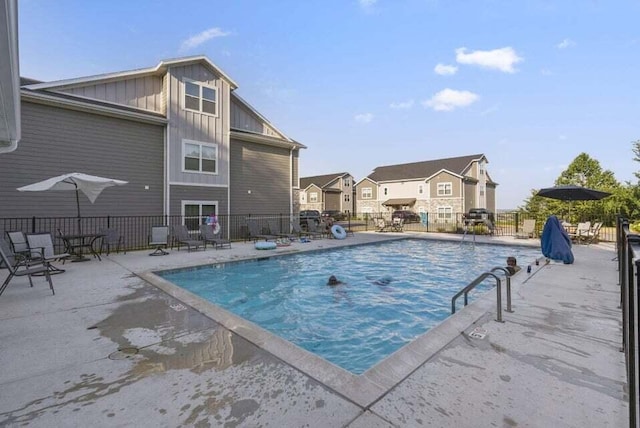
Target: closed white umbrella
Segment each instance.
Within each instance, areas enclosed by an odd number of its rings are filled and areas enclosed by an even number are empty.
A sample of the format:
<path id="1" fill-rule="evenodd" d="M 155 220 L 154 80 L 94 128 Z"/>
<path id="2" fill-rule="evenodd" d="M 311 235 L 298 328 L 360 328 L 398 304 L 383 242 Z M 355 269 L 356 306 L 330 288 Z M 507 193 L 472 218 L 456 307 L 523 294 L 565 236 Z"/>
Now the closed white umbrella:
<path id="1" fill-rule="evenodd" d="M 81 232 L 80 225 L 80 209 L 78 191 L 82 191 L 93 204 L 101 192 L 108 187 L 127 184 L 127 181 L 120 180 L 96 176 L 75 172 L 47 179 L 42 181 L 18 188 L 17 191 L 75 191 L 76 195 L 77 211 L 79 232 Z"/>

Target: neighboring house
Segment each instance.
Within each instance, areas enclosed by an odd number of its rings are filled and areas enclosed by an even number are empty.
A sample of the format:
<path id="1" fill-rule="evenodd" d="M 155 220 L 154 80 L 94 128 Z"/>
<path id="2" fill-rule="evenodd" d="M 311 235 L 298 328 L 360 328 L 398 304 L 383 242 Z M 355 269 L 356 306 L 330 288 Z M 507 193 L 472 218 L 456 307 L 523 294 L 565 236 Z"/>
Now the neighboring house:
<path id="1" fill-rule="evenodd" d="M 219 214 L 294 214 L 298 199 L 298 151 L 305 146 L 287 137 L 234 92 L 238 85 L 205 56 L 163 60 L 156 67 L 50 82 L 40 82 L 23 79 L 21 90 L 22 140 L 17 151 L 0 156 L 0 217 L 34 217 L 75 216 L 75 201 L 71 192 L 16 192 L 18 187 L 68 172 L 81 172 L 129 181 L 128 185 L 105 190 L 93 205 L 82 199 L 82 214 L 88 216 L 208 215 L 212 212 Z"/>
<path id="2" fill-rule="evenodd" d="M 356 205 L 359 213 L 388 213 L 398 209 L 406 209 L 421 213 L 428 213 L 430 221 L 439 221 L 453 219 L 455 214 L 466 212 L 471 208 L 486 208 L 495 213 L 495 191 L 497 184 L 491 180 L 486 167 L 488 161 L 482 153 L 474 155 L 379 167 L 375 168 L 373 173 L 356 183 Z"/>
<path id="3" fill-rule="evenodd" d="M 354 202 L 353 197 L 354 181 L 353 176 L 345 172 L 317 176 L 300 178 L 300 210 L 338 210 L 345 213 L 350 212 L 354 212 Z"/>

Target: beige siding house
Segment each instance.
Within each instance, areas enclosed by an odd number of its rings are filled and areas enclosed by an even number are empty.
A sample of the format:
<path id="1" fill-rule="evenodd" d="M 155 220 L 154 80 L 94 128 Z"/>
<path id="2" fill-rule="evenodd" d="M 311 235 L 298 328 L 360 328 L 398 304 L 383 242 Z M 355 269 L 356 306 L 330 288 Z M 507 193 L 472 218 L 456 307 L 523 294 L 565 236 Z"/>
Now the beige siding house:
<path id="1" fill-rule="evenodd" d="M 495 213 L 495 191 L 497 184 L 491 180 L 486 167 L 488 161 L 482 154 L 379 167 L 375 168 L 373 173 L 356 183 L 356 204 L 358 213 L 380 213 L 387 214 L 400 209 L 409 210 L 419 213 L 428 213 L 429 220 L 438 221 L 454 219 L 455 214 L 466 212 L 471 208 L 486 208 Z"/>
<path id="2" fill-rule="evenodd" d="M 316 176 L 300 178 L 300 210 L 336 210 L 346 213 L 354 212 L 354 200 L 353 196 L 354 182 L 353 176 L 346 172 Z"/>
<path id="3" fill-rule="evenodd" d="M 235 93 L 237 84 L 205 56 L 162 61 L 155 67 L 52 82 L 23 81 L 21 89 L 24 139 L 18 150 L 0 157 L 0 217 L 22 217 L 34 215 L 36 208 L 47 216 L 74 215 L 74 206 L 53 193 L 18 193 L 15 188 L 56 175 L 76 171 L 126 180 L 129 184 L 116 190 L 109 189 L 92 205 L 83 210 L 84 215 L 164 215 L 205 216 L 213 212 L 219 215 L 234 214 L 296 214 L 298 205 L 298 153 L 304 146 L 288 137 Z"/>

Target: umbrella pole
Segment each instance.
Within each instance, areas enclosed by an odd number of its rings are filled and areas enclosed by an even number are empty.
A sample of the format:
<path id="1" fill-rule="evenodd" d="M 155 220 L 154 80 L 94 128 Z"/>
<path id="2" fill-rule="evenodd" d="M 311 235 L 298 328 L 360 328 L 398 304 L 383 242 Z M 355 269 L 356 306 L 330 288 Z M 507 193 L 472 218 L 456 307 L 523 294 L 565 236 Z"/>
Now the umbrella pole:
<path id="1" fill-rule="evenodd" d="M 74 184 L 76 188 L 75 192 L 76 196 L 77 214 L 78 230 L 78 234 L 81 235 L 82 235 L 81 224 L 81 216 L 80 211 L 79 198 L 77 184 L 74 183 Z"/>

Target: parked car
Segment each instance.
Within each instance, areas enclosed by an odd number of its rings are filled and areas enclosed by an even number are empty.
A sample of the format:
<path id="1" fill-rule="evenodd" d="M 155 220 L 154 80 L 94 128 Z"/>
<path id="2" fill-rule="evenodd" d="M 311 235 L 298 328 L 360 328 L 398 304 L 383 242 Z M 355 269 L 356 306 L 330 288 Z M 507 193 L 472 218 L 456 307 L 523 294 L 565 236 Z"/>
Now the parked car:
<path id="1" fill-rule="evenodd" d="M 321 217 L 324 219 L 330 218 L 334 220 L 335 221 L 339 221 L 344 220 L 346 216 L 345 215 L 344 213 L 338 210 L 326 210 L 321 213 Z"/>
<path id="2" fill-rule="evenodd" d="M 467 214 L 465 215 L 465 219 L 470 220 L 489 220 L 493 223 L 495 223 L 494 212 L 489 211 L 485 208 L 471 208 Z"/>
<path id="3" fill-rule="evenodd" d="M 300 226 L 304 229 L 306 229 L 308 221 L 314 221 L 317 226 L 320 223 L 321 219 L 320 211 L 316 210 L 302 210 L 299 215 L 300 221 Z"/>
<path id="4" fill-rule="evenodd" d="M 408 210 L 397 210 L 392 213 L 392 219 L 395 218 L 400 218 L 404 220 L 404 223 L 418 222 L 422 221 L 421 220 L 420 216 L 416 213 L 412 211 Z"/>

